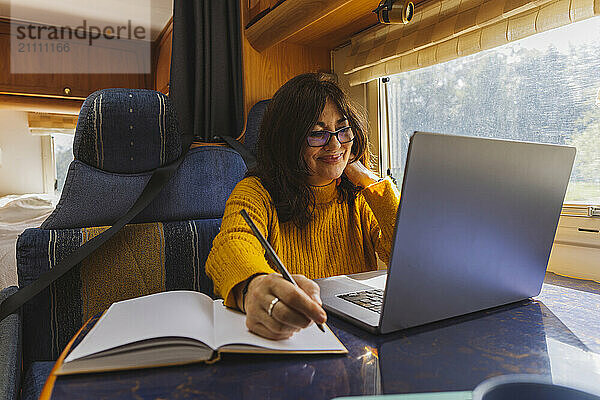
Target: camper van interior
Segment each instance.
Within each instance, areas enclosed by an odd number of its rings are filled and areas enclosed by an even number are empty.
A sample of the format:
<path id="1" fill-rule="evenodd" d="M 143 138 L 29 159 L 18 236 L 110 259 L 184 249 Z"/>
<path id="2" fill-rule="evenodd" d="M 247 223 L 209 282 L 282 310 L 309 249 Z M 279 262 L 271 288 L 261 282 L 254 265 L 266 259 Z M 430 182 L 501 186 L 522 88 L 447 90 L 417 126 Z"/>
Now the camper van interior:
<path id="1" fill-rule="evenodd" d="M 339 398 L 376 399 L 600 399 L 600 0 L 105 0 L 0 0 L 0 399 L 328 399 Z M 365 296 L 347 288 L 329 304 L 324 294 L 343 278 L 369 290 Z M 356 312 L 374 323 L 368 328 L 333 307 L 349 298 Z"/>

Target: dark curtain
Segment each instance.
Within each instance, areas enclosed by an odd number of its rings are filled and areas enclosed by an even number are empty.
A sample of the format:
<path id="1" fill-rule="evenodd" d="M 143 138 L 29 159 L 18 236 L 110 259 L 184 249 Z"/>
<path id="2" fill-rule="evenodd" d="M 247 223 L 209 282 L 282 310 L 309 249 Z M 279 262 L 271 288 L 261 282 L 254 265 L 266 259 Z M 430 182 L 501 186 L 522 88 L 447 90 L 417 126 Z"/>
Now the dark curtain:
<path id="1" fill-rule="evenodd" d="M 237 137 L 241 134 L 244 124 L 242 64 L 240 21 L 240 0 L 174 0 L 171 70 L 169 95 L 174 103 L 180 122 L 180 128 L 187 131 L 192 130 L 196 140 L 208 142 L 216 135 Z"/>

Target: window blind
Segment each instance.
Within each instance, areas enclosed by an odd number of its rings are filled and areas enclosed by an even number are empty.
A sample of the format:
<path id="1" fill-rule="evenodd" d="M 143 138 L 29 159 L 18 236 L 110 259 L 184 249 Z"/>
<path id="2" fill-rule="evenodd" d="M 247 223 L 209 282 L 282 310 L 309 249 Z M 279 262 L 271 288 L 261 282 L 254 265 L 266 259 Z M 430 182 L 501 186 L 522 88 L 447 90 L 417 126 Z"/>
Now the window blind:
<path id="1" fill-rule="evenodd" d="M 407 25 L 387 25 L 375 27 L 352 38 L 350 57 L 348 68 L 344 73 L 348 78 L 351 86 L 362 84 L 381 77 L 428 66 L 457 58 L 495 47 L 541 32 L 600 14 L 600 0 L 432 0 L 417 5 L 413 20 Z"/>

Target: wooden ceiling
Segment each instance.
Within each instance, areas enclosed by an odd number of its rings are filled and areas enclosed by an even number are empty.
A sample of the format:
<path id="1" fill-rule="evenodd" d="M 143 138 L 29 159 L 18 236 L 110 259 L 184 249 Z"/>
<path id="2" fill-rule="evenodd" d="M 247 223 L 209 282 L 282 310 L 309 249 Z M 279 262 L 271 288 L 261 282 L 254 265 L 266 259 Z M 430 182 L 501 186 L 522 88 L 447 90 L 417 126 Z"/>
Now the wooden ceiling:
<path id="1" fill-rule="evenodd" d="M 379 5 L 379 0 L 355 0 L 347 2 L 335 11 L 324 17 L 301 29 L 286 40 L 293 43 L 333 49 L 349 41 L 351 36 L 378 23 L 377 16 L 371 11 Z"/>
<path id="2" fill-rule="evenodd" d="M 261 51 L 279 42 L 291 43 L 332 49 L 349 42 L 353 35 L 371 27 L 378 25 L 378 17 L 372 12 L 378 5 L 381 0 L 285 0 L 272 9 L 245 30 L 246 36 L 255 49 Z M 428 0 L 412 0 L 417 5 Z"/>

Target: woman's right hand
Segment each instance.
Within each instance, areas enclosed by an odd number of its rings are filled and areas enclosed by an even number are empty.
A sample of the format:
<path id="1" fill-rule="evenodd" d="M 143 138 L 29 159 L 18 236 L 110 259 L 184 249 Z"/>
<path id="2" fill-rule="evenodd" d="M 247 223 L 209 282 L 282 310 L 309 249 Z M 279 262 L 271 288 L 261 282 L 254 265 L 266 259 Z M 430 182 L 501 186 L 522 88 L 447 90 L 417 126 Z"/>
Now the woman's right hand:
<path id="1" fill-rule="evenodd" d="M 298 287 L 282 278 L 279 274 L 273 273 L 269 274 L 256 276 L 250 281 L 245 299 L 246 325 L 250 331 L 267 338 L 277 340 L 289 338 L 296 332 L 309 326 L 313 320 L 318 323 L 325 323 L 327 318 L 326 314 L 322 307 L 319 287 L 316 283 L 302 275 L 292 275 Z M 272 315 L 268 314 L 269 307 L 275 298 L 279 299 L 272 308 Z"/>

